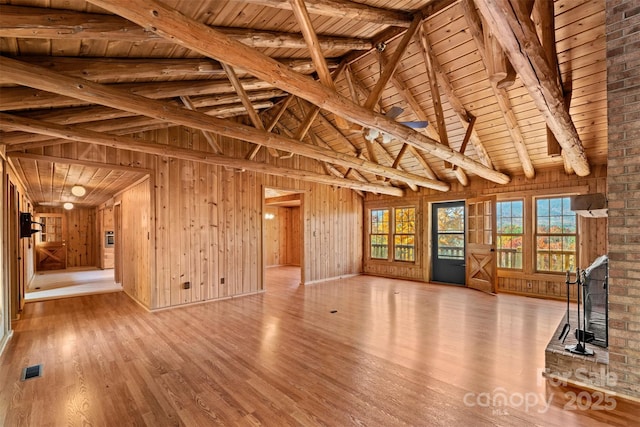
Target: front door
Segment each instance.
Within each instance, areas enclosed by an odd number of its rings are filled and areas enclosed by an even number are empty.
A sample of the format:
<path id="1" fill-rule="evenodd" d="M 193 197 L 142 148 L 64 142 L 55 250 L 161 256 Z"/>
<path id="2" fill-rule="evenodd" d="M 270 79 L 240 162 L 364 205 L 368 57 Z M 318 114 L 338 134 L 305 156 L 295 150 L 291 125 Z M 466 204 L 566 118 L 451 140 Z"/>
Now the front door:
<path id="1" fill-rule="evenodd" d="M 495 195 L 467 200 L 467 283 L 468 287 L 490 293 L 495 293 L 497 274 L 497 261 L 495 249 L 496 233 L 496 217 L 495 212 L 496 200 Z"/>
<path id="2" fill-rule="evenodd" d="M 465 202 L 455 202 L 437 203 L 432 205 L 432 281 L 462 285 L 465 285 Z"/>
<path id="3" fill-rule="evenodd" d="M 36 251 L 36 270 L 40 271 L 47 270 L 66 269 L 67 263 L 66 230 L 66 226 L 64 214 L 44 213 L 36 215 L 36 222 L 42 223 L 42 231 L 37 238 Z"/>

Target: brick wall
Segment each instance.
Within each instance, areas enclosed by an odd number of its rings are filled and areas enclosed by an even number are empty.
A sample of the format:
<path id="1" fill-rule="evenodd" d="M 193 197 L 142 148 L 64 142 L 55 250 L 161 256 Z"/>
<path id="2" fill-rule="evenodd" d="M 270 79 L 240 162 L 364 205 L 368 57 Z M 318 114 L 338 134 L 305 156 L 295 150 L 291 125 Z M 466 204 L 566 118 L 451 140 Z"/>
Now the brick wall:
<path id="1" fill-rule="evenodd" d="M 636 0 L 606 0 L 608 116 L 608 176 L 610 277 L 609 370 L 617 375 L 616 391 L 640 398 L 640 2 Z"/>

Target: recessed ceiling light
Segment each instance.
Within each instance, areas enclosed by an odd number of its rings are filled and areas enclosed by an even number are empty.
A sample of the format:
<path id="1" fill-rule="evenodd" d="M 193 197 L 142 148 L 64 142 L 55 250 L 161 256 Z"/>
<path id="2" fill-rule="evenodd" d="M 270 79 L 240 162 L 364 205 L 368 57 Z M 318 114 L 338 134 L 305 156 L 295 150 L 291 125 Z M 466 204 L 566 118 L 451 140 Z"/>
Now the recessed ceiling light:
<path id="1" fill-rule="evenodd" d="M 85 195 L 86 194 L 86 190 L 83 186 L 79 185 L 76 185 L 71 188 L 71 192 L 74 196 L 81 197 Z"/>
<path id="2" fill-rule="evenodd" d="M 65 202 L 63 205 L 64 209 L 69 210 L 73 209 L 74 207 L 73 203 L 69 202 Z"/>

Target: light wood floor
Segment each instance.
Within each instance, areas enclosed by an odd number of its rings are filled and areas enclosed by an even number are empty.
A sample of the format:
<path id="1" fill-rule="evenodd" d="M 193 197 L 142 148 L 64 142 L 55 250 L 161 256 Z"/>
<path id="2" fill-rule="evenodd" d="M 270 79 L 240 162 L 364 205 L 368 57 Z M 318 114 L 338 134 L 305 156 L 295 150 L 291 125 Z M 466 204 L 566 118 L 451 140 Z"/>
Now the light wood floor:
<path id="1" fill-rule="evenodd" d="M 549 388 L 538 372 L 544 367 L 544 347 L 564 314 L 564 303 L 506 295 L 491 296 L 461 288 L 363 276 L 299 288 L 299 268 L 268 269 L 267 293 L 148 314 L 123 293 L 95 295 L 26 304 L 23 319 L 16 324 L 15 333 L 0 361 L 0 422 L 7 426 L 120 425 L 167 426 L 249 425 L 488 426 L 555 426 L 632 425 L 632 415 L 637 408 L 620 403 L 617 411 L 563 411 L 558 389 Z M 512 402 L 511 406 L 482 407 L 481 394 L 504 393 Z M 19 381 L 22 367 L 42 362 L 44 376 L 24 382 Z M 538 394 L 541 403 L 528 409 L 517 399 Z M 551 396 L 554 404 L 544 413 L 544 400 Z"/>
<path id="2" fill-rule="evenodd" d="M 69 268 L 71 269 L 37 272 L 25 294 L 25 301 L 30 302 L 61 298 L 66 298 L 75 296 L 122 291 L 122 286 L 114 282 L 114 269 L 109 269 L 103 270 L 95 268 Z"/>

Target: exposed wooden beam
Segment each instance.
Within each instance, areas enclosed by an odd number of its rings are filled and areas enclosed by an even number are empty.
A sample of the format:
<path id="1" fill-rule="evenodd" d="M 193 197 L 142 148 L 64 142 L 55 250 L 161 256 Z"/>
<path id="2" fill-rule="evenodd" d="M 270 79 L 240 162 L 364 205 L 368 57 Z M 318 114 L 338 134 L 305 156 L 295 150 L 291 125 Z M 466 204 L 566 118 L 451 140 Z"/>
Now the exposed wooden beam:
<path id="1" fill-rule="evenodd" d="M 415 34 L 421 23 L 421 17 L 419 16 L 414 18 L 411 25 L 396 48 L 392 56 L 383 67 L 381 75 L 374 87 L 369 94 L 364 104 L 364 107 L 373 111 L 375 106 L 377 105 L 384 90 L 389 81 L 393 76 L 411 40 Z M 371 160 L 377 163 L 378 161 L 372 141 L 363 136 L 364 143 Z"/>
<path id="2" fill-rule="evenodd" d="M 207 80 L 188 81 L 114 84 L 109 86 L 115 88 L 152 99 L 172 98 L 182 96 L 216 95 L 233 93 L 234 89 L 228 81 L 208 81 Z M 88 104 L 87 102 L 61 95 L 24 87 L 7 87 L 0 90 L 0 111 L 20 110 L 38 108 L 49 108 L 84 105 Z M 246 91 L 264 90 L 274 88 L 271 84 L 255 79 L 241 79 L 242 85 Z"/>
<path id="3" fill-rule="evenodd" d="M 264 80 L 271 81 L 284 90 L 297 95 L 335 114 L 340 115 L 362 126 L 380 129 L 399 140 L 423 149 L 444 160 L 448 160 L 483 178 L 499 183 L 507 183 L 511 180 L 507 175 L 487 168 L 479 163 L 405 126 L 357 105 L 307 77 L 291 71 L 267 56 L 189 18 L 157 1 L 147 0 L 140 0 L 133 3 L 125 0 L 90 0 L 91 3 L 129 19 L 145 27 L 153 28 L 160 34 L 205 55 L 244 69 Z"/>
<path id="4" fill-rule="evenodd" d="M 498 88 L 495 82 L 491 82 L 491 86 L 505 121 L 507 129 L 511 137 L 514 148 L 522 166 L 525 176 L 529 178 L 535 177 L 535 170 L 530 158 L 523 136 L 512 108 L 510 99 L 505 89 Z M 485 45 L 481 18 L 478 14 L 472 0 L 461 0 L 460 4 L 463 9 L 464 15 L 468 23 L 470 32 L 476 43 L 480 55 L 487 69 L 487 63 L 491 60 L 487 56 L 487 51 Z"/>
<path id="5" fill-rule="evenodd" d="M 294 139 L 302 141 L 320 112 L 320 107 L 312 103 L 310 108 L 301 124 L 299 126 L 294 136 Z M 333 75 L 330 75 L 333 83 L 342 73 L 346 69 L 347 63 L 342 63 L 338 69 L 334 71 Z M 334 116 L 339 127 L 346 129 L 348 124 L 345 120 L 338 116 Z M 299 107 L 303 112 L 307 109 L 303 106 L 301 98 L 296 98 Z"/>
<path id="6" fill-rule="evenodd" d="M 172 126 L 172 123 L 164 120 L 142 116 L 138 116 L 133 112 L 121 118 L 96 120 L 97 121 L 87 120 L 87 117 L 83 116 L 77 120 L 66 120 L 59 115 L 35 114 L 24 114 L 20 116 L 37 119 L 63 125 L 68 124 L 72 124 L 87 123 L 82 128 L 103 132 L 108 132 L 120 135 L 129 134 L 143 131 L 162 128 Z M 47 136 L 18 132 L 6 132 L 0 135 L 0 141 L 12 147 L 15 145 L 22 147 L 22 144 L 48 140 Z M 242 104 L 233 104 L 209 109 L 203 109 L 199 110 L 201 113 L 210 114 L 217 117 L 230 117 L 235 115 L 244 114 L 246 110 Z M 268 108 L 272 106 L 272 102 L 268 101 L 254 104 L 255 108 Z M 51 143 L 39 146 L 52 145 Z M 170 103 L 173 105 L 179 105 L 176 103 Z"/>
<path id="7" fill-rule="evenodd" d="M 221 64 L 226 73 L 229 80 L 240 98 L 242 104 L 244 105 L 250 120 L 257 129 L 264 130 L 264 125 L 256 110 L 253 107 L 252 103 L 247 94 L 241 82 L 232 66 L 221 62 Z M 274 148 L 269 148 L 268 151 L 272 156 L 279 157 L 279 153 Z M 252 150 L 249 154 L 249 160 L 252 160 L 254 151 Z"/>
<path id="8" fill-rule="evenodd" d="M 71 124 L 114 119 L 135 116 L 135 113 L 102 106 L 90 106 L 86 107 L 77 107 L 40 110 L 35 110 L 20 112 L 15 114 L 27 117 L 50 121 L 60 124 Z M 195 108 L 204 109 L 209 114 L 219 116 L 224 116 L 237 113 L 240 100 L 236 94 L 219 95 L 200 97 L 188 97 Z M 253 102 L 254 108 L 259 109 L 267 108 L 269 104 L 268 100 L 285 95 L 284 91 L 276 90 L 259 91 L 248 93 L 249 99 Z M 177 102 L 171 102 L 178 106 Z"/>
<path id="9" fill-rule="evenodd" d="M 565 102 L 562 90 L 557 80 L 553 78 L 555 74 L 548 62 L 543 48 L 537 36 L 535 27 L 526 9 L 526 4 L 516 0 L 476 0 L 478 7 L 491 29 L 497 36 L 504 50 L 534 102 L 565 152 L 568 159 L 578 176 L 586 176 L 590 174 L 590 167 L 585 152 L 574 124 L 565 106 Z"/>
<path id="10" fill-rule="evenodd" d="M 305 5 L 304 0 L 290 0 L 293 12 L 297 20 L 306 43 L 316 70 L 316 72 L 321 83 L 328 88 L 334 91 L 336 90 L 334 79 L 329 70 L 316 33 Z M 339 128 L 348 128 L 348 122 L 340 116 L 336 115 L 335 118 Z M 317 115 L 318 109 L 315 114 Z"/>
<path id="11" fill-rule="evenodd" d="M 0 37 L 15 37 L 29 39 L 69 40 L 73 39 L 84 40 L 88 39 L 138 43 L 148 42 L 159 43 L 170 43 L 172 42 L 117 16 L 55 9 L 5 5 L 0 5 Z M 306 47 L 305 40 L 299 34 L 239 28 L 212 27 L 250 47 L 301 49 Z M 359 50 L 372 48 L 372 42 L 364 39 L 319 35 L 317 38 L 320 48 L 326 50 Z"/>
<path id="12" fill-rule="evenodd" d="M 407 27 L 403 27 L 393 26 L 389 27 L 375 35 L 371 40 L 374 47 L 373 49 L 365 50 L 359 50 L 353 51 L 343 57 L 343 61 L 352 64 L 375 51 L 379 44 L 387 44 L 394 39 L 403 35 L 407 32 L 408 24 Z M 419 11 L 413 13 L 413 18 L 417 16 L 422 16 L 423 21 L 433 15 L 438 13 L 459 0 L 432 0 Z"/>
<path id="13" fill-rule="evenodd" d="M 440 142 L 450 147 L 446 126 L 437 78 L 437 74 L 435 66 L 435 55 L 432 50 L 425 31 L 421 25 L 418 37 L 420 41 L 421 49 L 428 75 L 428 79 L 434 111 L 436 115 L 437 128 L 440 138 Z M 467 175 L 464 170 L 445 161 L 444 165 L 445 169 L 452 168 L 455 176 L 463 186 L 468 186 L 469 180 Z M 459 152 L 464 153 L 464 151 Z"/>
<path id="14" fill-rule="evenodd" d="M 560 78 L 557 56 L 555 33 L 555 25 L 554 4 L 553 0 L 536 0 L 533 7 L 533 17 L 539 37 L 544 48 L 551 70 L 555 72 L 555 77 L 564 93 Z M 557 156 L 562 154 L 560 145 L 547 125 L 547 154 L 551 156 Z"/>
<path id="15" fill-rule="evenodd" d="M 212 149 L 213 149 L 215 153 L 219 154 L 223 154 L 223 150 L 218 143 L 216 136 L 210 132 L 206 131 L 201 131 L 203 135 Z M 197 109 L 191 100 L 188 96 L 182 96 L 180 98 L 186 108 L 190 109 L 195 111 Z M 250 107 L 253 109 L 253 106 Z"/>
<path id="16" fill-rule="evenodd" d="M 53 137 L 133 151 L 222 166 L 241 169 L 279 176 L 292 177 L 300 180 L 344 187 L 354 189 L 398 196 L 405 194 L 401 189 L 374 184 L 369 184 L 356 181 L 323 175 L 308 171 L 284 168 L 247 160 L 227 157 L 203 151 L 199 151 L 154 143 L 144 142 L 137 139 L 100 133 L 69 126 L 61 126 L 49 123 L 14 116 L 4 113 L 0 113 L 0 128 L 18 129 L 29 132 L 42 133 Z"/>
<path id="17" fill-rule="evenodd" d="M 387 62 L 384 67 L 380 78 L 370 93 L 364 105 L 365 108 L 372 110 L 379 100 L 387 84 L 394 74 L 409 44 L 415 35 L 422 22 L 421 17 L 416 17 L 398 45 L 390 59 Z"/>
<path id="18" fill-rule="evenodd" d="M 182 58 L 178 59 L 156 58 L 115 58 L 81 57 L 37 56 L 22 56 L 20 60 L 47 68 L 54 71 L 73 76 L 81 77 L 93 81 L 103 83 L 137 81 L 144 79 L 155 79 L 164 80 L 168 78 L 175 77 L 185 80 L 199 79 L 206 77 L 213 79 L 226 77 L 226 74 L 218 61 L 207 58 Z M 310 59 L 275 58 L 280 62 L 294 71 L 305 74 L 311 74 L 315 69 Z M 326 61 L 330 69 L 334 69 L 339 65 L 339 61 L 329 57 Z"/>
<path id="19" fill-rule="evenodd" d="M 449 185 L 379 165 L 329 150 L 305 144 L 251 127 L 210 116 L 198 111 L 191 111 L 161 101 L 153 100 L 113 89 L 107 86 L 72 77 L 62 75 L 0 56 L 0 71 L 3 75 L 20 84 L 73 96 L 91 102 L 131 111 L 164 121 L 221 134 L 232 138 L 263 145 L 317 159 L 328 161 L 348 167 L 354 167 L 427 187 L 445 191 L 449 190 Z"/>
<path id="20" fill-rule="evenodd" d="M 341 18 L 349 20 L 362 21 L 373 23 L 393 26 L 408 27 L 411 21 L 411 15 L 405 12 L 387 9 L 377 8 L 354 2 L 341 0 L 306 0 L 306 6 L 309 13 L 337 18 Z M 268 7 L 291 10 L 291 5 L 288 0 L 234 0 Z"/>
<path id="21" fill-rule="evenodd" d="M 465 108 L 460 99 L 456 94 L 450 81 L 447 75 L 440 64 L 436 55 L 432 56 L 432 66 L 434 67 L 440 87 L 444 92 L 451 107 L 457 114 L 463 127 L 468 128 L 472 116 Z M 489 155 L 477 132 L 473 129 L 469 140 L 473 145 L 480 162 L 489 168 L 494 169 L 493 164 Z M 409 96 L 407 102 L 411 104 L 416 112 L 415 104 L 419 110 L 419 105 L 405 87 L 404 92 L 407 92 Z M 421 120 L 427 120 L 427 118 L 419 118 Z"/>
<path id="22" fill-rule="evenodd" d="M 116 80 L 120 82 L 137 79 L 166 79 L 172 77 L 179 77 L 183 80 L 190 80 L 194 78 L 224 78 L 225 74 L 218 61 L 207 58 L 182 58 L 178 59 L 150 58 L 139 59 L 133 58 L 76 57 L 40 56 L 22 56 L 21 60 L 64 74 L 75 76 L 102 83 L 107 83 Z"/>
<path id="23" fill-rule="evenodd" d="M 315 145 L 320 146 L 326 148 L 332 148 L 321 138 L 317 137 L 313 131 L 309 130 L 308 134 L 310 138 Z M 347 178 L 350 170 L 354 171 L 353 176 L 363 182 L 369 182 L 361 173 L 355 170 L 348 168 L 346 172 L 342 177 Z M 290 117 L 295 121 L 299 123 L 299 127 L 305 121 L 299 117 L 294 111 L 288 111 Z M 279 128 L 286 134 L 296 139 L 297 133 L 295 136 L 283 126 Z M 331 166 L 328 162 L 323 162 L 323 165 Z M 304 108 L 301 107 L 301 110 L 304 114 Z M 323 117 L 320 113 L 317 117 Z M 358 153 L 355 153 L 356 158 Z"/>
<path id="24" fill-rule="evenodd" d="M 510 86 L 515 82 L 516 73 L 505 54 L 504 53 L 500 44 L 492 32 L 485 29 L 484 34 L 486 54 L 488 61 L 486 65 L 490 81 L 496 85 L 499 89 L 505 89 Z"/>

